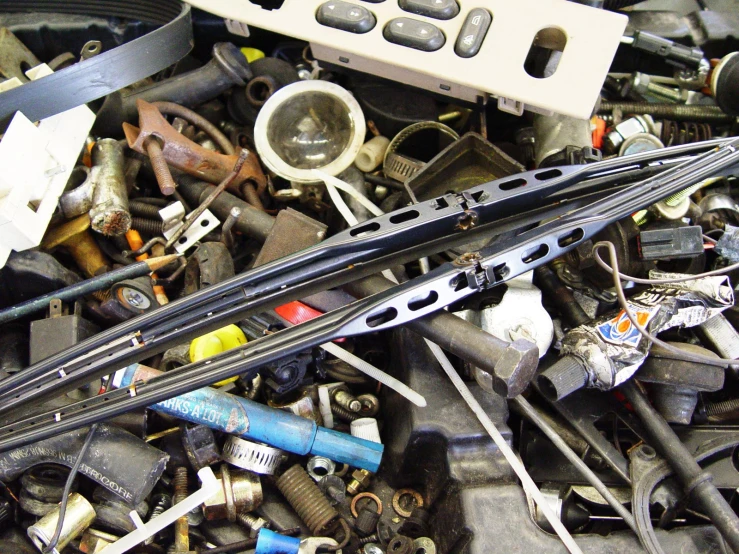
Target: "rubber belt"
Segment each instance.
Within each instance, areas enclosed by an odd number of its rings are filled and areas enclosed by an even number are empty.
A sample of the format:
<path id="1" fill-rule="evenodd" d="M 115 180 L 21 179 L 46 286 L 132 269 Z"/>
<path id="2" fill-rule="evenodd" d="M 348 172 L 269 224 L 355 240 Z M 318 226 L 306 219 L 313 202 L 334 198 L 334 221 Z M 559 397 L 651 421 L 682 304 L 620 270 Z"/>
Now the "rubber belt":
<path id="1" fill-rule="evenodd" d="M 189 53 L 193 46 L 193 39 L 190 6 L 177 0 L 157 0 L 157 14 L 151 12 L 151 3 L 146 0 L 80 0 L 68 2 L 51 2 L 47 0 L 33 0 L 18 2 L 0 2 L 0 12 L 50 12 L 91 16 L 96 15 L 142 20 L 164 25 L 139 38 L 35 81 L 29 82 L 0 94 L 0 121 L 6 121 L 20 110 L 31 122 L 43 119 L 100 98 L 154 74 L 172 65 Z"/>

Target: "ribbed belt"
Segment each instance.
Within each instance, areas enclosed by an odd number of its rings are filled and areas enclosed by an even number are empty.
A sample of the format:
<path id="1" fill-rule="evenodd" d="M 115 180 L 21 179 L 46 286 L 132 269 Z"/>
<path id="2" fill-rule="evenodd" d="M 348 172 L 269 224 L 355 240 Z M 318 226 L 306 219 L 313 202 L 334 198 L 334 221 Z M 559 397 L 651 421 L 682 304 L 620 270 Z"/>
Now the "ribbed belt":
<path id="1" fill-rule="evenodd" d="M 33 122 L 95 100 L 165 69 L 187 55 L 193 45 L 190 6 L 177 0 L 81 0 L 61 2 L 53 0 L 0 1 L 0 12 L 46 12 L 104 17 L 116 17 L 161 24 L 159 28 L 141 37 L 35 81 L 29 82 L 0 94 L 0 121 L 7 121 L 16 111 L 20 111 Z"/>

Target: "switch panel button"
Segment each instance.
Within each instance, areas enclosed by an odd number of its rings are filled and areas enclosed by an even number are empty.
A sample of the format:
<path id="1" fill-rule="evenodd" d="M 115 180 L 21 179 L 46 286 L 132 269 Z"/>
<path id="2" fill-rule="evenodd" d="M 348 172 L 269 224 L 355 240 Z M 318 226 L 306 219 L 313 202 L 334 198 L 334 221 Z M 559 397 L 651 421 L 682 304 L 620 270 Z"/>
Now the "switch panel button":
<path id="1" fill-rule="evenodd" d="M 376 18 L 369 10 L 364 7 L 339 0 L 332 0 L 321 5 L 318 10 L 316 18 L 319 23 L 326 26 L 358 34 L 367 33 L 375 27 L 376 23 Z"/>
<path id="2" fill-rule="evenodd" d="M 492 16 L 488 11 L 482 8 L 475 8 L 470 11 L 461 29 L 456 42 L 455 49 L 455 53 L 462 58 L 470 58 L 475 56 L 479 51 L 481 47 L 492 21 Z"/>
<path id="3" fill-rule="evenodd" d="M 412 13 L 437 19 L 444 20 L 452 19 L 458 14 L 460 9 L 456 0 L 399 0 L 399 7 L 403 10 Z"/>
<path id="4" fill-rule="evenodd" d="M 393 43 L 412 48 L 428 52 L 432 52 L 441 48 L 444 44 L 446 39 L 442 31 L 432 24 L 408 18 L 401 17 L 392 20 L 386 25 L 383 33 L 386 40 Z"/>

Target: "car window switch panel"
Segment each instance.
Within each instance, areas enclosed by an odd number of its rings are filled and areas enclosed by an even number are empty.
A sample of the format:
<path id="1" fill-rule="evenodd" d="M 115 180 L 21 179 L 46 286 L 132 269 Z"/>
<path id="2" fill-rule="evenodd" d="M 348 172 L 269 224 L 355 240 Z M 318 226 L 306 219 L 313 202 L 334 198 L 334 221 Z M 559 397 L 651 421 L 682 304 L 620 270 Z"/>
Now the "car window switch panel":
<path id="1" fill-rule="evenodd" d="M 557 113 L 583 119 L 590 117 L 627 23 L 627 16 L 563 0 L 344 0 L 284 0 L 279 8 L 265 9 L 252 0 L 188 0 L 192 5 L 222 17 L 310 42 L 314 57 L 329 64 L 371 74 L 468 102 L 487 102 L 489 96 L 497 97 L 499 108 L 520 115 L 524 109 L 546 114 Z M 559 60 L 552 74 L 545 77 L 531 76 L 524 66 L 532 47 L 550 49 Z"/>

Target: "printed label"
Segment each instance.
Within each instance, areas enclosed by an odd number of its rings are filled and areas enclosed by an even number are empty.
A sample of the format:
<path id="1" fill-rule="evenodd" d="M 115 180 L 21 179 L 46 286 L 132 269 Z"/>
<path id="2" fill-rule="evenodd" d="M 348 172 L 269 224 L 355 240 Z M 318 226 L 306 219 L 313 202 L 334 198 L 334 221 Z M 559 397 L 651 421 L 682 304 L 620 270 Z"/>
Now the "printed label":
<path id="1" fill-rule="evenodd" d="M 627 345 L 633 347 L 637 347 L 639 343 L 641 336 L 637 328 L 633 326 L 625 311 L 621 310 L 615 317 L 597 326 L 596 329 L 603 340 L 611 344 L 618 345 Z M 629 304 L 628 306 L 632 314 L 634 314 L 637 321 L 642 327 L 646 327 L 651 319 L 659 312 L 659 306 L 647 309 Z"/>

